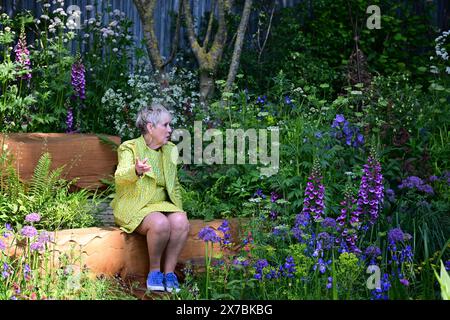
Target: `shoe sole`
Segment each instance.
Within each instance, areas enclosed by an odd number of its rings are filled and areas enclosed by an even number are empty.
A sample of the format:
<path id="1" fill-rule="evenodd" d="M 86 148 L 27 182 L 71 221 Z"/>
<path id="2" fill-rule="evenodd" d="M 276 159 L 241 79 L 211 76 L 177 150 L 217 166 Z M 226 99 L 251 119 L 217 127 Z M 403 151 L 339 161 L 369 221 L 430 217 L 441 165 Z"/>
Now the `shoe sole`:
<path id="1" fill-rule="evenodd" d="M 165 290 L 164 286 L 151 286 L 147 285 L 147 290 L 154 291 L 165 291 Z"/>

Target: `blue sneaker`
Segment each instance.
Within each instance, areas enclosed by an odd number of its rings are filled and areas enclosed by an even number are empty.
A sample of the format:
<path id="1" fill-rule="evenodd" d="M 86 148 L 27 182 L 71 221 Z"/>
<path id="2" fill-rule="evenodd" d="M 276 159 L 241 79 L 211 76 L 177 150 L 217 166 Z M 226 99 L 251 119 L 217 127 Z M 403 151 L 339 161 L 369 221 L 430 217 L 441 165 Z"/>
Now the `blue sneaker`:
<path id="1" fill-rule="evenodd" d="M 165 290 L 164 281 L 164 275 L 162 272 L 158 271 L 153 271 L 148 274 L 147 283 L 147 289 L 153 291 L 163 291 Z"/>
<path id="2" fill-rule="evenodd" d="M 177 294 L 180 290 L 180 289 L 177 277 L 175 273 L 171 272 L 172 273 L 167 273 L 165 276 L 166 291 L 172 293 L 170 292 L 175 291 Z"/>

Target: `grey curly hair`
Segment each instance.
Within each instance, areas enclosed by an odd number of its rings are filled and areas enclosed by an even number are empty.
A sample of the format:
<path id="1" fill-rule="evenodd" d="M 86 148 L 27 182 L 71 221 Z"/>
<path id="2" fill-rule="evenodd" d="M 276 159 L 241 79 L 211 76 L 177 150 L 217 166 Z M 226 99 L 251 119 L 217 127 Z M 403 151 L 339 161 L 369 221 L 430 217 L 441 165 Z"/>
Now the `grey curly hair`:
<path id="1" fill-rule="evenodd" d="M 167 114 L 172 117 L 170 112 L 160 103 L 152 103 L 149 107 L 145 107 L 138 112 L 136 122 L 136 126 L 141 132 L 143 134 L 147 133 L 147 124 L 150 123 L 155 126 L 160 122 L 163 114 Z"/>

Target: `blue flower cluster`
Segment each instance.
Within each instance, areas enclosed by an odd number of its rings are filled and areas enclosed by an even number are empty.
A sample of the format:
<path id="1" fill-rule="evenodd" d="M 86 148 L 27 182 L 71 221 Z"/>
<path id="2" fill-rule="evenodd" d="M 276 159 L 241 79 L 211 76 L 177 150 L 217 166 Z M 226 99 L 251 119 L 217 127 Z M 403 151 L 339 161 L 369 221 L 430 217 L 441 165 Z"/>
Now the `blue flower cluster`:
<path id="1" fill-rule="evenodd" d="M 377 257 L 381 256 L 381 251 L 379 247 L 375 246 L 370 246 L 366 248 L 363 258 L 366 260 L 368 259 L 369 261 L 369 265 L 375 265 Z"/>
<path id="2" fill-rule="evenodd" d="M 270 266 L 266 259 L 261 259 L 256 262 L 254 266 L 255 270 L 254 278 L 262 281 L 264 277 L 269 280 L 271 279 L 288 278 L 294 278 L 296 270 L 296 267 L 293 256 L 289 256 L 285 259 L 285 263 L 281 264 L 278 268 L 278 270 Z M 264 269 L 266 269 L 265 276 L 264 275 Z"/>
<path id="3" fill-rule="evenodd" d="M 391 286 L 391 284 L 389 280 L 389 275 L 385 273 L 381 279 L 380 280 L 380 288 L 376 288 L 376 289 L 372 291 L 372 300 L 388 300 L 388 292 Z"/>
<path id="4" fill-rule="evenodd" d="M 218 230 L 222 232 L 223 234 L 223 239 L 222 237 L 221 242 L 224 246 L 225 245 L 231 244 L 231 240 L 230 242 L 231 236 L 229 222 L 226 220 L 225 219 L 219 227 Z"/>
<path id="5" fill-rule="evenodd" d="M 414 189 L 414 188 L 420 191 L 422 191 L 428 194 L 433 195 L 434 191 L 431 185 L 427 184 L 420 178 L 416 176 L 411 176 L 402 180 L 401 184 L 397 187 L 400 189 Z"/>
<path id="6" fill-rule="evenodd" d="M 358 148 L 364 144 L 364 136 L 360 133 L 359 128 L 350 124 L 345 118 L 342 114 L 337 114 L 335 118 L 331 127 L 332 131 L 331 133 L 336 139 L 341 140 L 345 140 L 346 145 L 351 146 Z"/>
<path id="7" fill-rule="evenodd" d="M 231 236 L 229 222 L 226 220 L 224 220 L 217 230 L 221 231 L 223 233 L 223 237 L 221 237 L 217 234 L 215 230 L 209 226 L 205 227 L 201 229 L 198 235 L 199 238 L 205 242 L 220 243 L 222 246 L 231 244 Z"/>
<path id="8" fill-rule="evenodd" d="M 216 234 L 215 230 L 208 226 L 200 230 L 198 237 L 205 242 L 209 242 L 216 243 L 221 241 L 221 238 Z"/>

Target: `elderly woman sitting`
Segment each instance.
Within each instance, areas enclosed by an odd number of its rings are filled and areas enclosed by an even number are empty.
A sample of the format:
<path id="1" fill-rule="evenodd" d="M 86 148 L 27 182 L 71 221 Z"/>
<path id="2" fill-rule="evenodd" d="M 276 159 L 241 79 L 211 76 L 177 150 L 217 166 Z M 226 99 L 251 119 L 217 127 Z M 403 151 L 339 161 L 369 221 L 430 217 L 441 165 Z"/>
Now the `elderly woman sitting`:
<path id="1" fill-rule="evenodd" d="M 180 291 L 178 281 L 174 272 L 178 257 L 185 244 L 188 235 L 189 225 L 186 212 L 183 211 L 176 165 L 171 159 L 171 153 L 176 146 L 169 141 L 172 130 L 170 126 L 171 114 L 161 105 L 153 103 L 150 107 L 142 109 L 137 116 L 136 124 L 142 134 L 139 138 L 123 142 L 118 149 L 118 166 L 115 173 L 116 195 L 111 204 L 114 211 L 115 221 L 121 229 L 128 233 L 136 232 L 142 235 L 146 236 L 149 256 L 149 272 L 147 280 L 147 290 L 175 292 Z M 164 263 L 161 273 L 161 259 L 164 252 L 165 256 Z"/>

